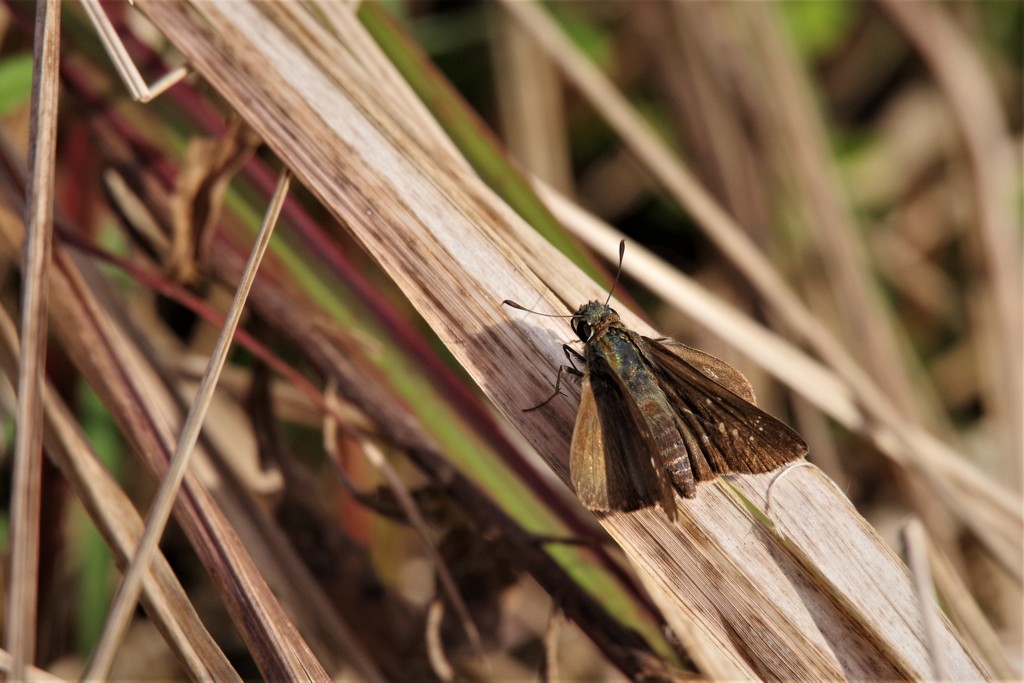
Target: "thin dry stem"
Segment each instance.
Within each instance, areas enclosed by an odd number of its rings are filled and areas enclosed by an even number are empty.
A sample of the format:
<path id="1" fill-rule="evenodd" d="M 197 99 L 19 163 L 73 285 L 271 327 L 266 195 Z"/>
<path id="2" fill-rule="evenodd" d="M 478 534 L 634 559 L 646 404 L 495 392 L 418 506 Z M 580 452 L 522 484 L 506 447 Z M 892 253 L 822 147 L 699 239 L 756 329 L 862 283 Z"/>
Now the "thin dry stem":
<path id="1" fill-rule="evenodd" d="M 503 12 L 492 12 L 489 30 L 493 38 L 490 42 L 495 63 L 497 98 L 503 135 L 511 156 L 547 182 L 565 192 L 572 186 L 570 151 L 560 77 L 546 56 L 537 50 L 527 33 L 517 23 L 506 21 Z"/>
<path id="2" fill-rule="evenodd" d="M 148 103 L 186 77 L 189 73 L 187 66 L 177 67 L 160 78 L 151 86 L 146 83 L 98 0 L 81 0 L 82 5 L 93 25 L 101 41 L 134 101 L 142 103 Z"/>
<path id="3" fill-rule="evenodd" d="M 942 602 L 944 610 L 985 661 L 996 680 L 1012 680 L 1020 677 L 1020 673 L 1010 662 L 1003 644 L 973 597 L 948 560 L 933 543 L 929 542 L 927 547 L 930 565 L 937 590 Z"/>
<path id="4" fill-rule="evenodd" d="M 32 96 L 29 163 L 25 226 L 27 233 L 24 255 L 21 332 L 18 378 L 17 430 L 15 436 L 11 510 L 11 562 L 7 596 L 6 645 L 13 658 L 11 677 L 16 680 L 25 680 L 28 666 L 34 661 L 37 612 L 39 551 L 39 524 L 42 466 L 42 392 L 47 342 L 48 276 L 51 256 L 60 44 L 60 0 L 45 0 L 37 4 Z"/>
<path id="5" fill-rule="evenodd" d="M 942 627 L 938 607 L 934 599 L 935 592 L 928 559 L 927 537 L 923 526 L 919 520 L 911 519 L 904 528 L 901 535 L 905 556 L 913 577 L 924 627 L 928 640 L 933 669 L 931 678 L 938 680 L 949 680 L 949 674 L 945 661 L 944 653 L 941 648 L 939 634 Z"/>
<path id="6" fill-rule="evenodd" d="M 103 466 L 82 433 L 71 412 L 51 385 L 44 386 L 45 429 L 44 442 L 49 456 L 57 466 L 111 548 L 119 566 L 125 567 L 136 549 L 143 529 L 142 521 L 128 497 Z M 143 601 L 148 612 L 190 675 L 197 680 L 239 681 L 239 676 L 200 620 L 189 598 L 164 557 L 158 554 L 154 560 L 151 575 L 143 583 Z M 15 325 L 5 311 L 0 310 L 0 338 L 2 362 L 9 375 L 13 375 L 17 363 L 18 345 Z"/>
<path id="7" fill-rule="evenodd" d="M 243 313 L 247 297 L 271 237 L 290 185 L 291 174 L 286 170 L 282 174 L 228 313 L 226 320 L 178 439 L 176 448 L 147 519 L 145 529 L 137 551 L 116 594 L 92 661 L 84 678 L 103 678 L 108 675 L 118 646 L 134 610 L 142 584 L 167 523 L 186 472 L 221 371 L 227 358 L 233 336 Z"/>
<path id="8" fill-rule="evenodd" d="M 1006 124 L 997 92 L 977 53 L 948 16 L 944 6 L 931 3 L 907 3 L 896 0 L 882 0 L 881 5 L 925 60 L 948 101 L 965 145 L 969 162 L 984 265 L 981 269 L 994 310 L 982 316 L 988 322 L 983 341 L 992 352 L 981 354 L 989 380 L 982 385 L 987 394 L 986 407 L 994 416 L 1019 482 L 1024 452 L 1024 431 L 1020 427 L 1020 418 L 1024 411 L 1024 358 L 1022 338 L 1021 237 L 1019 216 L 1014 215 L 1020 188 L 1020 146 L 1013 143 Z"/>
<path id="9" fill-rule="evenodd" d="M 441 626 L 444 615 L 444 602 L 436 597 L 428 607 L 424 635 L 431 667 L 439 679 L 446 683 L 455 680 L 454 670 L 444 651 L 444 646 L 441 634 Z"/>
<path id="10" fill-rule="evenodd" d="M 363 436 L 356 436 L 360 448 L 368 460 L 381 474 L 409 523 L 420 536 L 431 562 L 435 567 L 443 589 L 453 606 L 470 642 L 478 652 L 482 652 L 482 644 L 480 634 L 461 595 L 449 569 L 435 546 L 429 528 L 409 490 L 396 471 L 387 461 L 383 453 L 375 442 Z M 340 404 L 335 387 L 328 387 L 325 399 L 328 407 L 332 412 L 328 414 L 329 424 L 325 424 L 325 432 L 333 430 Z"/>

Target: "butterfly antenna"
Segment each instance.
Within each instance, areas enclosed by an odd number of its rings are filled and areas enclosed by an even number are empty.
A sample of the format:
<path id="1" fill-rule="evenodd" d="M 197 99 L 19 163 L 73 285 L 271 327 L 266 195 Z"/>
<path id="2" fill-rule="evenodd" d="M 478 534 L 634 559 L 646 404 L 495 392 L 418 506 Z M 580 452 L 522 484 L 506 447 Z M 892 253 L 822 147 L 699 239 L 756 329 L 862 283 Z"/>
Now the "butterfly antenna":
<path id="1" fill-rule="evenodd" d="M 621 275 L 625 244 L 625 240 L 621 240 L 619 247 L 619 261 L 615 279 L 606 299 L 605 306 L 607 306 Z"/>
<path id="2" fill-rule="evenodd" d="M 520 310 L 545 317 L 570 318 L 574 316 L 567 314 L 559 314 L 541 313 L 525 307 L 511 300 L 504 300 L 501 304 Z"/>

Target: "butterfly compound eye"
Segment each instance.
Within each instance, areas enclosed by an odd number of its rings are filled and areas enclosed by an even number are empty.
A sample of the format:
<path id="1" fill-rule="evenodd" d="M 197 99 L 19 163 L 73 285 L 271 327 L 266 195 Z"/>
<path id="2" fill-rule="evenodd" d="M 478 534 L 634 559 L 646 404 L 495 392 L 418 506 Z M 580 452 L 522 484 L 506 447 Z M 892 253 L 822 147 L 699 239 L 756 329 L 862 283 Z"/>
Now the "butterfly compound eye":
<path id="1" fill-rule="evenodd" d="M 592 334 L 592 327 L 587 321 L 580 319 L 574 318 L 571 325 L 574 331 L 581 340 L 585 342 L 589 341 Z"/>

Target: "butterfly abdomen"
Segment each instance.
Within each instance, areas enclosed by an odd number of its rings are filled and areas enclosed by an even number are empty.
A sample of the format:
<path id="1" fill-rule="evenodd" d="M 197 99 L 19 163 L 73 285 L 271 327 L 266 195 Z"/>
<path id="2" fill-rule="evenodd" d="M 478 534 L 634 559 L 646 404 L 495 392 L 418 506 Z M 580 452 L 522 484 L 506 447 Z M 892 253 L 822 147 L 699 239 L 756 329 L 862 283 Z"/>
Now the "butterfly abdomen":
<path id="1" fill-rule="evenodd" d="M 685 444 L 678 429 L 673 409 L 640 345 L 644 342 L 621 325 L 613 325 L 588 343 L 587 353 L 589 370 L 613 375 L 621 389 L 621 394 L 634 418 L 634 424 L 620 426 L 625 429 L 640 427 L 642 441 L 647 445 L 646 452 L 635 454 L 633 467 L 650 467 L 655 475 L 659 490 L 650 492 L 667 508 L 675 505 L 670 502 L 673 495 L 666 474 L 679 487 L 684 496 L 691 497 L 695 494 L 695 485 Z M 636 476 L 633 480 L 638 481 L 642 477 Z M 649 476 L 642 480 L 651 481 Z"/>

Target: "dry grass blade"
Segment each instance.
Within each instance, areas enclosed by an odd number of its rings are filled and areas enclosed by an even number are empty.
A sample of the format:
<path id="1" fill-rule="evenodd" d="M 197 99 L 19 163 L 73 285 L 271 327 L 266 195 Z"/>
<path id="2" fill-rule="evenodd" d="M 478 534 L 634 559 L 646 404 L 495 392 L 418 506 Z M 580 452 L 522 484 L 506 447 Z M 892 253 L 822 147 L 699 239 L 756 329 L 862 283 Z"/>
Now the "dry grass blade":
<path id="1" fill-rule="evenodd" d="M 70 411 L 50 385 L 44 388 L 45 425 L 44 442 L 48 454 L 83 503 L 115 554 L 118 564 L 124 568 L 135 551 L 143 528 L 142 521 L 128 497 L 113 479 L 83 436 Z M 158 554 L 153 563 L 150 576 L 143 583 L 142 602 L 187 671 L 197 680 L 239 681 L 240 677 L 199 619 L 193 606 L 166 559 Z M 13 375 L 17 360 L 17 339 L 14 324 L 4 311 L 0 311 L 0 335 L 3 365 L 8 375 Z"/>
<path id="2" fill-rule="evenodd" d="M 378 46 L 358 22 L 355 16 L 361 2 L 348 1 L 321 3 L 318 8 L 342 41 L 365 68 L 368 76 L 391 98 L 401 101 L 403 109 L 412 112 L 425 123 L 422 133 L 454 163 L 462 164 L 466 170 L 470 169 L 435 119 L 430 118 L 426 108 L 396 72 L 390 62 Z"/>
<path id="3" fill-rule="evenodd" d="M 913 424 L 903 424 L 898 431 L 890 424 L 879 424 L 862 410 L 853 391 L 842 378 L 780 337 L 705 290 L 639 245 L 634 245 L 623 267 L 625 272 L 664 297 L 667 302 L 758 363 L 839 423 L 873 441 L 879 449 L 901 465 L 911 468 L 925 481 L 946 496 L 969 501 L 954 507 L 955 512 L 985 541 L 993 554 L 1015 576 L 1022 576 L 1021 558 L 1024 524 L 1019 497 L 1012 491 L 989 478 L 949 446 Z M 535 183 L 536 189 L 566 226 L 610 261 L 615 259 L 615 246 L 623 236 L 542 184 Z"/>
<path id="4" fill-rule="evenodd" d="M 925 468 L 920 470 L 926 483 L 944 499 L 957 499 L 954 508 L 1013 576 L 1022 577 L 1019 531 L 1024 523 L 1017 498 L 1005 491 L 994 497 L 983 493 L 995 486 L 963 464 L 963 458 L 953 457 L 950 449 L 926 433 L 892 396 L 905 395 L 904 383 L 889 379 L 898 389 L 881 388 L 835 337 L 806 307 L 724 209 L 663 144 L 621 93 L 577 50 L 540 8 L 530 3 L 505 2 L 505 6 L 515 18 L 529 28 L 531 34 L 565 72 L 567 78 L 588 97 L 628 145 L 673 196 L 680 202 L 771 306 L 780 319 L 801 335 L 818 355 L 840 375 L 855 399 L 853 419 L 873 438 L 885 440 L 885 451 L 898 454 L 924 452 L 930 460 L 939 460 L 959 476 L 969 476 L 973 483 L 967 489 L 938 480 Z M 881 315 L 865 292 L 867 285 L 846 285 L 862 293 L 859 303 L 851 304 L 855 330 Z M 871 354 L 886 357 L 873 363 L 884 378 L 896 363 L 893 342 L 883 335 L 875 335 Z M 827 187 L 818 193 L 825 196 L 823 212 L 832 223 L 845 221 L 833 188 Z M 858 265 L 846 262 L 850 255 L 835 254 L 831 262 L 840 263 L 848 283 L 865 275 Z M 820 185 L 806 163 L 800 165 L 811 186 Z M 875 424 L 883 428 L 884 435 L 873 434 Z M 678 298 L 666 295 L 667 302 Z M 846 251 L 857 253 L 853 245 Z M 804 156 L 816 154 L 805 150 Z"/>
<path id="5" fill-rule="evenodd" d="M 42 669 L 31 666 L 27 668 L 28 677 L 26 680 L 38 681 L 41 683 L 63 683 L 64 679 L 55 676 Z M 5 650 L 0 650 L 0 670 L 8 674 L 12 674 L 12 668 L 13 658 L 10 653 Z"/>
<path id="6" fill-rule="evenodd" d="M 181 66 L 167 73 L 151 86 L 146 83 L 136 67 L 98 0 L 82 0 L 82 5 L 93 24 L 107 52 L 126 86 L 133 100 L 144 103 L 152 100 L 186 77 L 189 73 L 187 67 Z"/>
<path id="7" fill-rule="evenodd" d="M 136 553 L 111 606 L 110 613 L 92 663 L 86 673 L 86 678 L 102 678 L 108 675 L 115 653 L 139 596 L 143 581 L 167 523 L 186 472 L 208 408 L 231 346 L 231 342 L 245 306 L 247 297 L 271 237 L 290 185 L 290 176 L 286 170 L 281 177 L 232 303 L 226 320 L 178 439 L 176 447 L 146 523 L 146 528 Z"/>
<path id="8" fill-rule="evenodd" d="M 37 3 L 30 140 L 29 167 L 25 222 L 27 231 L 22 294 L 21 354 L 19 358 L 17 424 L 14 453 L 13 494 L 11 505 L 11 564 L 9 580 L 5 643 L 13 658 L 11 678 L 22 681 L 35 657 L 36 608 L 38 593 L 40 487 L 42 460 L 42 392 L 47 339 L 48 274 L 51 254 L 58 92 L 58 69 L 60 49 L 60 0 L 48 0 Z"/>
<path id="9" fill-rule="evenodd" d="M 944 653 L 941 648 L 939 634 L 941 627 L 938 607 L 935 602 L 935 590 L 930 571 L 926 533 L 922 524 L 917 520 L 910 520 L 901 533 L 903 549 L 917 589 L 917 594 L 925 632 L 928 639 L 933 668 L 930 678 L 938 680 L 949 680 L 950 676 L 945 661 Z"/>
<path id="10" fill-rule="evenodd" d="M 922 55 L 948 100 L 967 151 L 978 219 L 985 274 L 993 300 L 993 310 L 979 313 L 987 319 L 986 344 L 991 351 L 982 355 L 986 361 L 984 369 L 989 374 L 987 403 L 1001 429 L 1004 447 L 1016 456 L 1016 475 L 1021 476 L 1021 457 L 1024 453 L 1024 432 L 1020 427 L 1020 417 L 1024 412 L 1024 359 L 1022 352 L 1021 245 L 1020 216 L 1012 214 L 1018 203 L 1021 176 L 1020 144 L 1011 140 L 997 92 L 978 54 L 947 14 L 946 7 L 929 3 L 907 3 L 885 0 L 880 4 Z"/>
<path id="11" fill-rule="evenodd" d="M 297 5 L 138 2 L 141 8 L 310 189 L 350 230 L 395 282 L 502 412 L 515 423 L 564 480 L 572 408 L 563 402 L 553 402 L 548 410 L 525 414 L 520 410 L 550 392 L 550 371 L 567 330 L 556 320 L 511 316 L 497 304 L 508 297 L 534 308 L 563 309 L 559 299 L 576 303 L 594 297 L 596 287 L 537 237 L 473 177 L 436 155 L 414 134 L 418 123 L 396 116 L 360 73 L 339 68 L 338 48 L 330 36 L 292 15 L 305 12 Z M 681 507 L 682 522 L 674 526 L 654 510 L 609 514 L 600 520 L 635 564 L 646 585 L 677 633 L 693 627 L 710 646 L 694 658 L 722 657 L 729 676 L 821 679 L 926 677 L 931 663 L 917 614 L 913 587 L 903 566 L 828 481 L 809 468 L 799 468 L 773 494 L 773 516 L 784 536 L 764 530 L 743 499 L 763 510 L 768 477 L 746 477 L 734 483 L 742 498 L 723 482 L 703 487 L 697 499 Z M 953 677 L 980 678 L 982 669 L 945 622 L 940 637 Z M 630 326 L 648 331 L 635 317 L 625 316 Z M 556 286 L 553 294 L 540 279 Z"/>
<path id="12" fill-rule="evenodd" d="M 1007 653 L 993 628 L 979 608 L 977 603 L 950 563 L 929 540 L 928 545 L 928 554 L 938 594 L 946 613 L 973 647 L 984 659 L 995 680 L 1012 680 L 1018 677 L 1018 673 L 1008 659 Z"/>
<path id="13" fill-rule="evenodd" d="M 128 333 L 103 308 L 68 255 L 62 249 L 55 249 L 50 281 L 53 329 L 63 348 L 107 406 L 147 468 L 159 476 L 165 474 L 175 440 L 170 426 L 178 417 L 176 397 L 169 394 L 158 373 Z M 247 643 L 262 673 L 268 678 L 327 677 L 259 572 L 250 553 L 205 486 L 191 472 L 186 475 L 175 513 L 202 564 L 208 570 L 237 628 Z M 23 238 L 19 226 L 8 221 L 1 224 L 4 255 L 13 263 Z M 290 555 L 281 547 L 272 551 L 260 545 L 266 563 L 273 565 L 277 559 Z M 282 582 L 277 589 L 285 593 L 295 589 Z M 357 653 L 350 661 L 362 662 Z"/>

